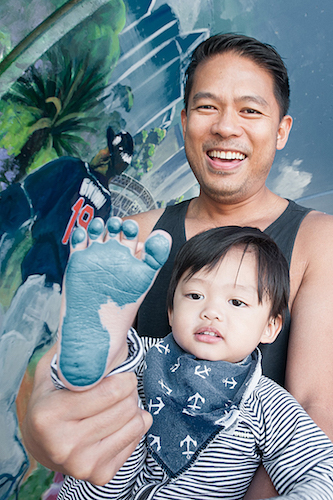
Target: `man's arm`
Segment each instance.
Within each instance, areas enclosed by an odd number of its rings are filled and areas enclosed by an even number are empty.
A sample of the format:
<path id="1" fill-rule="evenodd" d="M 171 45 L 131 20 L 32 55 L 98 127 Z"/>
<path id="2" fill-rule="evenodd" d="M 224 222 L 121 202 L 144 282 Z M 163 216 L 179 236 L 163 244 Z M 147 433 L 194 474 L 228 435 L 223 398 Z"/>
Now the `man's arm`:
<path id="1" fill-rule="evenodd" d="M 301 280 L 300 286 L 295 291 L 295 298 L 292 305 L 291 314 L 292 319 L 288 353 L 286 376 L 286 387 L 293 395 L 322 430 L 333 440 L 333 417 L 332 413 L 333 399 L 333 334 L 332 330 L 333 304 L 333 216 L 318 213 L 308 214 L 302 224 L 301 229 L 297 238 L 292 263 L 292 272 L 295 273 L 291 276 L 292 288 L 297 280 Z"/>
<path id="2" fill-rule="evenodd" d="M 291 325 L 286 374 L 286 388 L 303 407 L 315 422 L 327 435 L 333 442 L 333 418 L 331 410 L 333 403 L 333 335 L 332 331 L 333 301 L 333 217 L 317 212 L 313 212 L 308 215 L 303 222 L 297 236 L 292 258 L 290 275 L 291 283 Z M 260 467 L 249 489 L 243 500 L 255 500 L 276 495 L 274 488 L 264 468 Z"/>
<path id="3" fill-rule="evenodd" d="M 133 373 L 121 374 L 105 379 L 98 385 L 85 392 L 76 393 L 68 391 L 55 390 L 50 378 L 50 363 L 56 347 L 42 358 L 36 370 L 34 387 L 23 426 L 22 433 L 26 447 L 37 460 L 48 468 L 98 484 L 104 484 L 110 480 L 136 448 L 141 438 L 151 426 L 152 420 L 150 414 L 138 408 L 138 398 L 136 386 L 136 377 Z M 157 210 L 133 217 L 140 225 L 140 241 L 144 241 L 152 230 L 163 210 Z"/>
<path id="4" fill-rule="evenodd" d="M 277 493 L 272 483 L 270 478 L 262 465 L 260 465 L 245 495 L 243 500 L 255 500 L 266 499 L 277 496 Z"/>

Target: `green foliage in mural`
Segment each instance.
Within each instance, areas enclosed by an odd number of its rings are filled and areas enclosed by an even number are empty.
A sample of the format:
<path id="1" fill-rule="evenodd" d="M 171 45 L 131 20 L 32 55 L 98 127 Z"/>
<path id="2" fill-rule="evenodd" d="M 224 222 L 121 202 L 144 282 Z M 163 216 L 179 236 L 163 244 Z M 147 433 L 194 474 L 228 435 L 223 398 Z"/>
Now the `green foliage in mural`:
<path id="1" fill-rule="evenodd" d="M 136 169 L 136 176 L 139 180 L 144 174 L 144 173 L 149 172 L 153 167 L 153 163 L 152 158 L 155 152 L 156 146 L 160 144 L 166 135 L 166 130 L 161 128 L 155 128 L 149 131 L 143 130 L 138 134 L 134 137 L 135 147 L 135 151 L 132 162 L 132 166 Z"/>
<path id="2" fill-rule="evenodd" d="M 31 112 L 24 105 L 3 100 L 0 100 L 0 115 L 1 119 L 0 136 L 0 141 L 1 147 L 6 148 L 9 155 L 16 155 L 20 152 L 21 148 L 29 136 L 29 124 L 31 121 Z"/>
<path id="3" fill-rule="evenodd" d="M 82 156 L 89 153 L 90 145 L 82 136 L 97 133 L 103 126 L 103 100 L 108 96 L 105 90 L 113 68 L 119 57 L 119 44 L 118 35 L 125 23 L 125 6 L 122 0 L 110 0 L 64 36 L 57 44 L 40 57 L 10 89 L 0 103 L 1 122 L 0 145 L 8 154 L 1 164 L 0 180 L 2 188 L 14 181 L 19 181 L 32 170 L 61 155 Z M 121 106 L 129 111 L 134 101 L 129 87 L 118 86 L 116 93 Z M 120 125 L 121 119 L 120 114 L 115 113 L 114 118 Z M 101 122 L 97 128 L 96 121 Z"/>
<path id="4" fill-rule="evenodd" d="M 10 51 L 11 45 L 10 38 L 9 34 L 4 32 L 5 31 L 0 31 L 0 62 Z"/>
<path id="5" fill-rule="evenodd" d="M 51 486 L 54 476 L 54 472 L 53 472 L 39 464 L 37 464 L 37 467 L 28 478 L 22 485 L 17 495 L 13 494 L 8 500 L 42 500 L 43 493 Z"/>
<path id="6" fill-rule="evenodd" d="M 72 60 L 68 54 L 55 51 L 48 54 L 48 59 L 41 60 L 39 65 L 29 68 L 28 72 L 16 82 L 9 93 L 3 98 L 9 102 L 26 107 L 26 112 L 31 114 L 28 130 L 28 138 L 22 146 L 19 154 L 15 156 L 15 163 L 19 166 L 15 181 L 21 180 L 39 152 L 43 149 L 49 149 L 53 148 L 58 156 L 66 154 L 73 155 L 80 155 L 77 144 L 84 144 L 84 140 L 76 133 L 84 131 L 94 132 L 92 124 L 97 118 L 88 113 L 99 105 L 98 99 L 104 90 L 104 82 L 105 75 L 101 74 L 96 67 L 89 67 L 87 59 L 80 61 Z"/>
<path id="7" fill-rule="evenodd" d="M 111 0 L 101 7 L 91 16 L 83 21 L 62 38 L 58 43 L 59 47 L 68 51 L 71 58 L 77 58 L 88 53 L 89 65 L 98 67 L 100 72 L 107 74 L 115 65 L 119 57 L 120 49 L 118 36 L 125 24 L 126 18 L 125 6 L 123 0 Z"/>
<path id="8" fill-rule="evenodd" d="M 13 297 L 18 288 L 22 284 L 21 264 L 26 254 L 30 249 L 33 243 L 31 233 L 29 230 L 24 233 L 18 233 L 16 236 L 16 240 L 2 263 L 0 286 L 0 303 L 5 311 L 9 308 Z"/>

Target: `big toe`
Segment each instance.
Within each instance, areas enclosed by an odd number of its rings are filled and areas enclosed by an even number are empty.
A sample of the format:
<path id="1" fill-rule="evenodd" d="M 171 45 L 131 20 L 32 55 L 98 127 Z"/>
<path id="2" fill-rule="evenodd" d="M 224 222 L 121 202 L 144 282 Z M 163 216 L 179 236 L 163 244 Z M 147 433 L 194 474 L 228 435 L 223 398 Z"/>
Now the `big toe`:
<path id="1" fill-rule="evenodd" d="M 168 258 L 170 252 L 171 244 L 171 236 L 164 231 L 155 231 L 149 236 L 144 245 L 144 250 L 143 261 L 147 264 L 153 269 L 157 270 L 164 265 Z"/>

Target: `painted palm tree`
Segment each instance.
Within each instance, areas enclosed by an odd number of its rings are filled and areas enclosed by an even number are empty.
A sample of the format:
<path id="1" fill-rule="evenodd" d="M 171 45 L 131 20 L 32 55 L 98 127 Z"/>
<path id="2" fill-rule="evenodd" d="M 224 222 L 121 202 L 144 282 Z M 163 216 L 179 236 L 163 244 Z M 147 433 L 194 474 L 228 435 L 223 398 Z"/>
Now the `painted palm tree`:
<path id="1" fill-rule="evenodd" d="M 29 124 L 29 137 L 20 149 L 20 153 L 10 157 L 7 165 L 2 168 L 6 174 L 5 184 L 22 179 L 30 167 L 35 168 L 40 162 L 39 156 L 34 164 L 38 152 L 52 151 L 51 156 L 64 154 L 77 155 L 84 150 L 84 142 L 80 136 L 84 132 L 97 132 L 93 126 L 94 122 L 103 115 L 102 105 L 104 88 L 119 57 L 119 44 L 118 35 L 125 24 L 125 6 L 122 0 L 68 0 L 38 26 L 8 54 L 0 64 L 0 90 L 3 100 L 24 106 L 24 111 L 28 110 L 31 117 Z M 21 66 L 27 68 L 22 77 L 14 78 Z M 6 85 L 9 90 L 3 94 L 3 90 Z M 49 157 L 47 152 L 44 157 Z"/>
<path id="2" fill-rule="evenodd" d="M 98 66 L 90 66 L 88 57 L 81 61 L 77 61 L 64 52 L 53 51 L 37 65 L 31 66 L 28 70 L 13 86 L 4 98 L 27 107 L 31 113 L 32 118 L 29 138 L 13 161 L 19 167 L 14 181 L 22 180 L 37 153 L 43 148 L 53 147 L 58 156 L 66 154 L 79 156 L 79 146 L 86 142 L 76 133 L 89 132 L 94 132 L 93 122 L 97 120 L 96 115 L 92 116 L 92 111 L 99 106 L 103 98 L 101 96 L 105 86 L 105 74 L 101 73 Z"/>

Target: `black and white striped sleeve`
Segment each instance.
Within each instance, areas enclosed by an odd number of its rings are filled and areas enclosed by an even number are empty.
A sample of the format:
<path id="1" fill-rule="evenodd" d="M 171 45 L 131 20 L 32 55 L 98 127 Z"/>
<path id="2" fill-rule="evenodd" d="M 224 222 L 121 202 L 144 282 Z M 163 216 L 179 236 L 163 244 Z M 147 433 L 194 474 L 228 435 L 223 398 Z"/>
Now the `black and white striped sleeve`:
<path id="1" fill-rule="evenodd" d="M 263 453 L 262 462 L 280 496 L 275 498 L 294 500 L 333 500 L 333 444 L 291 395 L 271 381 L 263 377 L 258 385 L 263 412 L 263 424 L 261 438 L 261 448 Z"/>
<path id="2" fill-rule="evenodd" d="M 127 336 L 128 356 L 126 360 L 120 365 L 109 373 L 106 377 L 120 373 L 132 371 L 135 371 L 137 367 L 140 363 L 143 357 L 144 353 L 144 349 L 141 340 L 136 332 L 133 328 L 129 329 Z M 51 362 L 51 378 L 54 384 L 57 389 L 65 389 L 65 387 L 61 380 L 59 379 L 57 365 L 57 355 L 55 354 Z"/>

